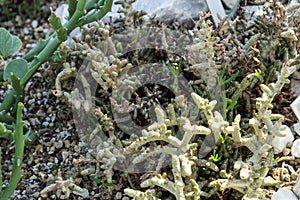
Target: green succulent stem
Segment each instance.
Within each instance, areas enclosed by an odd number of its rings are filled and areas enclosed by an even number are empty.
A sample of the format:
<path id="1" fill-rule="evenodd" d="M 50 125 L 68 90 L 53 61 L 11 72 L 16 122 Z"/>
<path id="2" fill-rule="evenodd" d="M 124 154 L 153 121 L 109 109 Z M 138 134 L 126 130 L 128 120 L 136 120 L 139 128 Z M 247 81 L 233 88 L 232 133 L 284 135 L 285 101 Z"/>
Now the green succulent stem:
<path id="1" fill-rule="evenodd" d="M 49 21 L 54 28 L 56 32 L 52 34 L 49 38 L 40 40 L 39 44 L 33 49 L 29 52 L 23 57 L 27 62 L 30 62 L 28 69 L 24 77 L 20 80 L 22 89 L 23 88 L 38 68 L 51 57 L 58 48 L 60 44 L 67 40 L 67 36 L 76 28 L 82 26 L 86 24 L 100 19 L 106 15 L 111 9 L 112 4 L 113 0 L 89 1 L 87 4 L 86 0 L 80 0 L 76 1 L 72 0 L 68 0 L 69 4 L 70 18 L 68 22 L 63 26 L 60 21 L 58 16 L 55 15 L 53 11 L 52 12 Z M 14 88 L 10 91 L 8 91 L 3 101 L 0 106 L 0 112 L 4 110 L 6 114 L 12 111 L 12 116 L 14 116 L 17 107 L 16 103 L 23 100 L 19 94 L 21 92 L 16 92 Z M 96 9 L 91 13 L 87 13 L 87 11 L 94 10 L 92 9 Z"/>
<path id="2" fill-rule="evenodd" d="M 90 11 L 97 6 L 97 4 L 98 0 L 91 0 L 89 1 L 88 1 L 85 7 L 85 9 L 88 13 Z M 100 3 L 101 4 L 103 5 L 103 0 L 101 0 Z"/>
<path id="3" fill-rule="evenodd" d="M 3 101 L 0 106 L 0 112 L 4 112 L 3 111 L 7 113 L 9 113 L 9 112 L 11 108 L 14 103 L 15 98 L 14 97 L 16 93 L 14 90 L 11 90 L 7 92 L 5 96 Z"/>
<path id="4" fill-rule="evenodd" d="M 76 9 L 77 1 L 78 0 L 68 0 L 68 5 L 69 5 L 68 9 L 69 15 L 69 19 L 72 17 Z"/>
<path id="5" fill-rule="evenodd" d="M 106 15 L 106 13 L 111 11 L 111 7 L 112 7 L 113 0 L 106 0 L 108 1 L 103 0 L 96 6 L 100 8 L 100 10 L 96 9 L 96 10 L 89 14 L 86 15 L 88 16 L 83 16 L 78 23 L 77 26 L 79 26 L 79 27 L 92 22 L 95 21 L 96 21 L 102 18 Z M 107 12 L 102 12 L 105 11 Z"/>
<path id="6" fill-rule="evenodd" d="M 83 15 L 84 17 L 85 11 L 84 7 L 85 9 L 86 0 L 81 0 L 77 2 L 77 6 L 75 11 L 73 15 L 70 19 L 65 25 L 65 27 L 67 31 L 68 34 L 71 33 L 74 29 L 78 27 L 77 24 L 79 20 Z"/>
<path id="7" fill-rule="evenodd" d="M 2 185 L 3 181 L 2 174 L 2 149 L 0 146 L 0 195 L 2 191 Z"/>
<path id="8" fill-rule="evenodd" d="M 9 181 L 5 189 L 1 195 L 0 200 L 6 200 L 10 198 L 17 186 L 21 178 L 21 170 L 24 153 L 24 140 L 23 135 L 22 114 L 22 110 L 24 106 L 23 103 L 19 102 L 18 104 L 17 117 L 16 124 L 16 128 L 14 136 L 15 144 L 15 153 L 13 165 L 12 173 Z"/>
<path id="9" fill-rule="evenodd" d="M 34 48 L 25 55 L 24 54 L 23 59 L 27 60 L 29 62 L 33 60 L 36 56 L 37 55 L 43 50 L 48 43 L 51 38 L 54 37 L 55 34 L 52 34 L 49 38 L 45 39 L 41 39 L 36 47 Z"/>

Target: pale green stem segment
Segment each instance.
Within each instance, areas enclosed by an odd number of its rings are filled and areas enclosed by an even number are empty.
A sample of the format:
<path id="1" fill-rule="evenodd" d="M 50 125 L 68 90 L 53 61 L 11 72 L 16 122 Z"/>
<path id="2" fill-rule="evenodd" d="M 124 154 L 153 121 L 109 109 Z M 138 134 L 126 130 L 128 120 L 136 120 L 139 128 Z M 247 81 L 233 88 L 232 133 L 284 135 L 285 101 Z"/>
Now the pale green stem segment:
<path id="1" fill-rule="evenodd" d="M 23 103 L 18 103 L 17 115 L 16 124 L 16 128 L 14 136 L 15 144 L 15 157 L 14 157 L 12 173 L 9 181 L 2 194 L 0 194 L 0 200 L 7 200 L 11 197 L 19 182 L 21 178 L 21 170 L 24 153 L 24 139 L 23 135 L 22 114 L 22 110 L 24 106 Z"/>

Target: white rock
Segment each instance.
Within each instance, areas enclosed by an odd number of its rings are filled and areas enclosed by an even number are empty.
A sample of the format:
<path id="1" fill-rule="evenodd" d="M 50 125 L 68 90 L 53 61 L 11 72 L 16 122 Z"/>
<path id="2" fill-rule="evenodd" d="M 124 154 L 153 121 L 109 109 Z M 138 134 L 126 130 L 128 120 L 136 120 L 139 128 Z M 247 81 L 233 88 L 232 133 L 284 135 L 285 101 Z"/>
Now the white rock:
<path id="1" fill-rule="evenodd" d="M 271 199 L 272 200 L 298 200 L 298 199 L 292 191 L 285 188 L 281 188 L 276 192 L 274 193 Z"/>
<path id="2" fill-rule="evenodd" d="M 37 20 L 33 20 L 31 24 L 33 28 L 36 28 L 38 25 L 38 21 Z"/>
<path id="3" fill-rule="evenodd" d="M 294 137 L 292 132 L 288 126 L 284 125 L 283 124 L 280 132 L 281 134 L 285 134 L 286 135 L 282 137 L 278 136 L 275 137 L 271 144 L 275 149 L 275 153 L 279 153 L 282 152 L 285 147 L 286 147 L 287 143 L 292 142 L 294 141 Z"/>
<path id="4" fill-rule="evenodd" d="M 298 139 L 294 141 L 291 149 L 291 154 L 296 157 L 299 158 L 300 158 L 300 139 Z"/>
<path id="5" fill-rule="evenodd" d="M 292 109 L 299 121 L 300 121 L 300 97 L 299 95 L 296 99 L 296 100 L 293 101 L 291 105 L 290 105 Z"/>
<path id="6" fill-rule="evenodd" d="M 76 190 L 72 191 L 72 192 L 77 195 L 82 197 L 87 198 L 89 195 L 89 191 L 85 188 L 81 188 L 83 189 L 79 192 L 80 191 L 74 191 Z"/>
<path id="7" fill-rule="evenodd" d="M 221 17 L 221 19 L 225 17 L 226 15 L 225 11 L 222 4 L 220 0 L 208 0 L 206 1 L 210 12 L 212 16 L 213 20 L 216 26 L 219 23 L 220 19 Z"/>
<path id="8" fill-rule="evenodd" d="M 239 0 L 222 0 L 223 4 L 226 5 L 227 8 L 232 9 L 237 2 Z"/>
<path id="9" fill-rule="evenodd" d="M 294 186 L 293 191 L 300 200 L 300 173 L 297 178 L 296 182 Z"/>
<path id="10" fill-rule="evenodd" d="M 300 137 L 300 123 L 297 123 L 293 125 L 295 131 Z"/>

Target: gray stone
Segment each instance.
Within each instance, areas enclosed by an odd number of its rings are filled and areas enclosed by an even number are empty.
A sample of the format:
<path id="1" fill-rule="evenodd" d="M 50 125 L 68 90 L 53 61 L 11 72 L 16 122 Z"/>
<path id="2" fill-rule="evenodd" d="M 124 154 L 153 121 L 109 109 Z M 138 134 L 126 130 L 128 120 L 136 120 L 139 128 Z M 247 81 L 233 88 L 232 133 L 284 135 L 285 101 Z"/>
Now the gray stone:
<path id="1" fill-rule="evenodd" d="M 221 19 L 225 17 L 226 15 L 225 11 L 222 4 L 220 0 L 207 0 L 206 3 L 207 1 L 208 8 L 211 14 L 215 25 L 217 26 L 220 20 Z"/>
<path id="2" fill-rule="evenodd" d="M 176 20 L 181 24 L 185 24 L 189 26 L 193 25 L 193 20 L 199 17 L 200 11 L 208 12 L 208 8 L 205 0 L 137 0 L 133 5 L 133 9 L 139 11 L 144 10 L 148 14 L 148 18 L 154 14 L 156 14 L 158 20 L 169 22 Z M 116 18 L 120 16 L 120 13 L 116 13 L 120 7 L 120 5 L 113 5 L 112 12 L 107 14 L 107 16 L 111 16 L 112 18 Z"/>
<path id="3" fill-rule="evenodd" d="M 299 121 L 300 121 L 300 94 L 292 103 L 291 105 L 290 105 L 292 109 Z"/>
<path id="4" fill-rule="evenodd" d="M 297 123 L 293 125 L 294 130 L 300 137 L 300 123 Z"/>
<path id="5" fill-rule="evenodd" d="M 280 134 L 285 136 L 275 136 L 275 137 L 271 143 L 271 144 L 275 149 L 275 153 L 279 153 L 283 151 L 283 150 L 289 142 L 293 142 L 294 140 L 294 136 L 292 132 L 288 126 L 284 125 L 282 125 L 282 127 L 280 129 Z"/>
<path id="6" fill-rule="evenodd" d="M 273 200 L 298 200 L 298 199 L 292 191 L 287 189 L 288 188 L 280 188 L 278 191 L 273 194 L 272 199 Z"/>
<path id="7" fill-rule="evenodd" d="M 222 0 L 223 3 L 227 10 L 228 9 L 233 9 L 235 5 L 238 1 L 241 1 L 239 0 Z"/>

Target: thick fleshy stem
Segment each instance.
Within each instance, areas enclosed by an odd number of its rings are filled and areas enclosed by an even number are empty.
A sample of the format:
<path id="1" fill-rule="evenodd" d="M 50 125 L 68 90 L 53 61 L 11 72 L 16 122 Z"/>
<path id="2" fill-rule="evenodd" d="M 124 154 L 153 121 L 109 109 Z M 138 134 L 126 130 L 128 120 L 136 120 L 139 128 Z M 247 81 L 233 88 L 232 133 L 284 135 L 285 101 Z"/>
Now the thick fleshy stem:
<path id="1" fill-rule="evenodd" d="M 21 178 L 21 169 L 24 153 L 24 141 L 22 119 L 22 108 L 25 106 L 21 103 L 18 103 L 17 116 L 16 124 L 16 128 L 14 136 L 15 142 L 15 153 L 13 165 L 12 173 L 9 181 L 5 189 L 1 195 L 0 200 L 6 200 L 10 198 L 17 186 Z"/>

